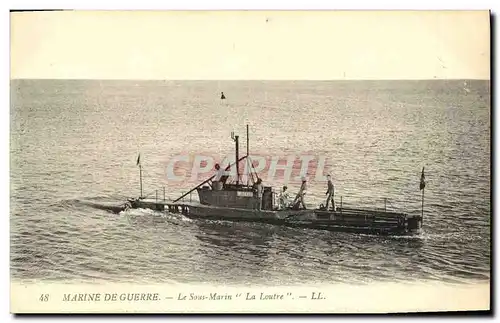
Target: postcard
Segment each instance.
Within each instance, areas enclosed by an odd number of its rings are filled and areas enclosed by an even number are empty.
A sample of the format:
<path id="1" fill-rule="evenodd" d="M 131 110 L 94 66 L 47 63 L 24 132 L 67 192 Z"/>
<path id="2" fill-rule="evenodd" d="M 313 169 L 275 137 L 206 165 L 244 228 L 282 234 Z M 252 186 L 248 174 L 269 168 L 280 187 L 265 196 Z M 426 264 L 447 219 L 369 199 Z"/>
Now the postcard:
<path id="1" fill-rule="evenodd" d="M 400 313 L 490 310 L 491 232 L 491 166 L 490 12 L 484 11 L 77 11 L 11 12 L 10 145 L 10 296 L 12 313 Z"/>

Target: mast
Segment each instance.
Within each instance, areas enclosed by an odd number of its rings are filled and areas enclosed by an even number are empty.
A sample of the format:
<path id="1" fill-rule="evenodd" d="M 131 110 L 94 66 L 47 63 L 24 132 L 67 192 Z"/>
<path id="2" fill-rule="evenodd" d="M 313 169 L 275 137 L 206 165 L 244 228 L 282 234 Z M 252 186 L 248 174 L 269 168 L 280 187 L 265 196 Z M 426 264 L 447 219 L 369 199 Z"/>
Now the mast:
<path id="1" fill-rule="evenodd" d="M 423 224 L 424 208 L 424 198 L 425 186 L 422 190 L 422 208 L 421 212 L 422 220 L 422 224 Z"/>
<path id="2" fill-rule="evenodd" d="M 143 196 L 143 190 L 142 175 L 142 166 L 143 165 L 139 164 L 140 176 L 140 198 L 144 197 Z"/>
<path id="3" fill-rule="evenodd" d="M 236 179 L 236 183 L 238 186 L 240 178 L 239 167 L 239 137 L 238 135 L 234 135 L 234 132 L 231 132 L 231 137 L 235 142 L 236 149 L 235 150 L 236 169 L 237 176 Z"/>
<path id="4" fill-rule="evenodd" d="M 139 176 L 141 183 L 141 199 L 142 197 L 142 165 L 139 165 Z"/>
<path id="5" fill-rule="evenodd" d="M 246 128 L 246 139 L 247 143 L 246 145 L 247 153 L 246 152 L 247 159 L 249 156 L 249 126 L 247 123 Z M 248 158 L 247 160 L 247 168 L 246 166 L 247 172 L 246 176 L 247 178 L 247 186 L 249 186 L 249 174 L 251 174 L 251 168 L 250 170 L 248 166 L 250 166 L 249 164 L 249 160 Z M 253 180 L 253 176 L 252 174 L 252 178 Z"/>
<path id="6" fill-rule="evenodd" d="M 424 206 L 424 195 L 426 183 L 425 178 L 424 170 L 425 166 L 424 168 L 423 166 L 420 181 L 420 189 L 422 192 L 422 211 L 421 209 L 422 224 L 423 224 Z"/>
<path id="7" fill-rule="evenodd" d="M 246 128 L 246 132 L 247 146 L 246 144 L 247 152 L 247 158 L 249 155 L 249 126 L 247 123 Z"/>
<path id="8" fill-rule="evenodd" d="M 236 157 L 235 161 L 239 161 L 239 136 L 235 136 L 236 152 L 235 150 Z M 239 162 L 237 162 L 236 165 L 237 179 L 236 183 L 239 184 L 240 177 L 239 168 Z"/>
<path id="9" fill-rule="evenodd" d="M 136 163 L 136 166 L 139 166 L 140 178 L 140 200 L 143 196 L 143 192 L 142 177 L 142 166 L 140 152 L 139 152 Z"/>

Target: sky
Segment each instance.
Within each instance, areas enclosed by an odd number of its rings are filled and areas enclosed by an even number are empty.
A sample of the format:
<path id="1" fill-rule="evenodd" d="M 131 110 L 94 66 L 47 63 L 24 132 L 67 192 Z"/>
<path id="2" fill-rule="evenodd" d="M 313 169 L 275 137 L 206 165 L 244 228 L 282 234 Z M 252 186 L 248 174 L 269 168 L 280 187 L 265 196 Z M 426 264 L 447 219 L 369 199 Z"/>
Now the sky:
<path id="1" fill-rule="evenodd" d="M 205 12 L 169 11 L 68 11 L 64 12 L 25 12 L 11 13 L 11 78 L 50 79 L 95 79 L 240 80 L 325 80 L 348 79 L 352 80 L 373 79 L 490 79 L 490 24 L 488 11 L 212 11 Z"/>

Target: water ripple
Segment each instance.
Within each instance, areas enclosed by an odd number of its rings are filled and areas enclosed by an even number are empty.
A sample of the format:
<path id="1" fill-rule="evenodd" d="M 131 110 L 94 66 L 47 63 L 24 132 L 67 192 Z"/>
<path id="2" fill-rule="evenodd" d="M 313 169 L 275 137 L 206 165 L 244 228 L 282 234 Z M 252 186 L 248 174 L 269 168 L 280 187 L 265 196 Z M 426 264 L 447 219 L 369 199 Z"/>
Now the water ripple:
<path id="1" fill-rule="evenodd" d="M 24 80 L 13 86 L 11 116 L 11 273 L 13 278 L 32 280 L 99 282 L 109 281 L 182 283 L 187 282 L 231 284 L 305 284 L 327 282 L 369 283 L 375 281 L 403 281 L 436 280 L 458 283 L 490 279 L 491 238 L 489 84 L 470 81 L 471 92 L 464 96 L 460 81 L 422 82 L 140 82 L 112 81 L 36 81 Z M 248 122 L 252 127 L 252 150 L 262 153 L 297 154 L 308 150 L 327 157 L 327 165 L 334 178 L 337 197 L 342 196 L 344 205 L 384 207 L 385 196 L 388 208 L 421 214 L 421 196 L 418 186 L 421 167 L 425 164 L 428 183 L 425 191 L 424 232 L 418 237 L 382 237 L 279 227 L 265 224 L 191 220 L 180 215 L 146 210 L 108 212 L 139 193 L 138 173 L 135 163 L 138 148 L 144 157 L 144 186 L 148 193 L 164 185 L 165 163 L 170 157 L 187 149 L 216 155 L 233 149 L 227 135 Z M 315 182 L 310 185 L 307 203 L 314 205 L 324 202 L 324 183 Z M 166 196 L 172 198 L 194 185 L 173 183 Z M 221 85 L 230 98 L 224 107 L 214 97 Z M 298 190 L 298 184 L 289 183 L 291 192 Z M 265 183 L 283 185 L 280 178 Z"/>

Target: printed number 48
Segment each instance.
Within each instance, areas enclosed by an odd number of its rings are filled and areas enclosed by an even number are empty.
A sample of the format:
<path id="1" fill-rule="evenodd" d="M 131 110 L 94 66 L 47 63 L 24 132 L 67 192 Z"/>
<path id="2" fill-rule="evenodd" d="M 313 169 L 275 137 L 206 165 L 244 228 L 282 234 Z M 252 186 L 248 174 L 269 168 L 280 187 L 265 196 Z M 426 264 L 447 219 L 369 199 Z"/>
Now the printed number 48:
<path id="1" fill-rule="evenodd" d="M 49 295 L 47 294 L 41 294 L 40 298 L 38 299 L 43 302 L 47 302 L 49 298 Z"/>

